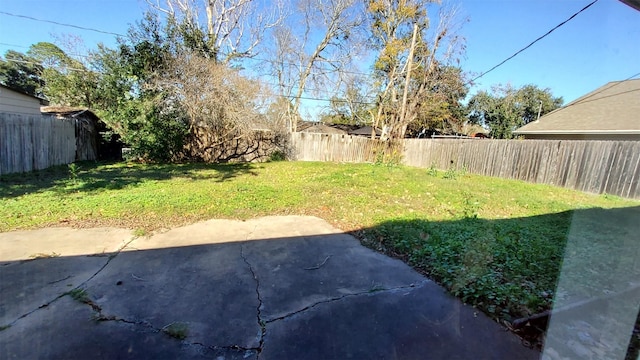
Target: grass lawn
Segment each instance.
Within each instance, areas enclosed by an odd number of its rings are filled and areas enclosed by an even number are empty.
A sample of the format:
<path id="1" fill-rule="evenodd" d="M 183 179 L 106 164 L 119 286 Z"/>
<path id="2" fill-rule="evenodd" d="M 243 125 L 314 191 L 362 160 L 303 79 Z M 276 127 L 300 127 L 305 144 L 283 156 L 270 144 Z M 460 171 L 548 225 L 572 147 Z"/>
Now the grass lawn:
<path id="1" fill-rule="evenodd" d="M 622 239 L 637 238 L 625 224 L 638 219 L 640 202 L 603 195 L 592 195 L 554 187 L 466 174 L 396 166 L 299 162 L 277 162 L 261 164 L 218 165 L 191 164 L 181 165 L 107 164 L 81 163 L 79 169 L 71 171 L 65 166 L 27 174 L 0 176 L 0 231 L 51 226 L 114 226 L 131 228 L 143 233 L 212 218 L 246 219 L 266 215 L 296 214 L 318 216 L 344 230 L 354 233 L 368 246 L 403 259 L 444 286 L 464 301 L 480 308 L 496 319 L 507 320 L 546 310 L 551 306 L 568 239 L 578 238 L 588 244 L 578 250 L 589 254 L 617 246 Z M 592 267 L 604 273 L 620 261 L 609 257 Z M 585 266 L 578 253 L 572 266 Z M 561 296 L 578 298 L 585 295 L 578 292 Z M 593 286 L 607 288 L 607 278 Z M 572 225 L 572 219 L 579 219 L 580 226 Z M 585 262 L 593 259 L 584 255 Z"/>

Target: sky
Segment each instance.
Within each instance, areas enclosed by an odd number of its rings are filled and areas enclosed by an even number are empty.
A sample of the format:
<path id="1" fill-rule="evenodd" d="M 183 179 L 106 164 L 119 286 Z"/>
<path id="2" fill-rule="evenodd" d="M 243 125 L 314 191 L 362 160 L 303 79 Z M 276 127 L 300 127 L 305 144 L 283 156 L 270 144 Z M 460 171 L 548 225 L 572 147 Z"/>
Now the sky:
<path id="1" fill-rule="evenodd" d="M 624 80 L 640 72 L 640 12 L 616 0 L 601 0 L 513 59 L 477 80 L 470 93 L 490 89 L 495 84 L 510 84 L 516 87 L 531 84 L 550 89 L 555 96 L 562 96 L 567 103 L 611 81 Z M 463 25 L 461 33 L 466 39 L 466 53 L 460 64 L 464 71 L 477 76 L 500 62 L 565 20 L 593 0 L 457 0 L 462 15 L 470 20 Z M 125 34 L 130 24 L 141 18 L 147 4 L 142 0 L 0 0 L 0 11 L 117 33 Z M 115 36 L 46 23 L 0 14 L 0 54 L 9 49 L 25 52 L 30 44 L 42 41 L 55 42 L 57 37 L 69 34 L 79 35 L 89 50 L 100 42 L 111 46 L 115 45 Z"/>

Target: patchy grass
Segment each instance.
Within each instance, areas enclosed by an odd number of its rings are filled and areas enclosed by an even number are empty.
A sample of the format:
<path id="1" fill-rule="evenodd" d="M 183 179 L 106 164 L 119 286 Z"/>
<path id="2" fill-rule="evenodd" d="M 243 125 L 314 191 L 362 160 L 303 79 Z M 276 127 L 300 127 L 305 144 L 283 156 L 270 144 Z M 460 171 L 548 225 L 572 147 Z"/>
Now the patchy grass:
<path id="1" fill-rule="evenodd" d="M 158 229 L 182 225 L 210 218 L 246 219 L 260 216 L 293 214 L 318 216 L 346 231 L 352 231 L 368 246 L 401 258 L 440 283 L 465 302 L 475 305 L 494 317 L 507 320 L 546 310 L 551 306 L 568 239 L 578 239 L 592 245 L 577 248 L 586 254 L 595 251 L 605 254 L 612 245 L 620 255 L 625 251 L 620 239 L 629 239 L 627 223 L 636 215 L 640 203 L 608 195 L 592 195 L 550 186 L 478 176 L 451 169 L 445 171 L 381 165 L 292 162 L 274 162 L 262 164 L 220 165 L 188 164 L 183 165 L 115 164 L 80 163 L 70 178 L 67 166 L 26 174 L 0 177 L 0 231 L 51 226 L 119 226 L 135 229 L 139 237 Z M 578 269 L 588 265 L 590 257 L 577 255 L 566 266 Z M 612 264 L 606 262 L 592 267 L 604 273 Z M 607 287 L 606 276 L 592 284 Z M 581 227 L 571 226 L 579 215 Z M 585 296 L 578 291 L 573 297 Z M 627 266 L 635 264 L 629 258 Z"/>

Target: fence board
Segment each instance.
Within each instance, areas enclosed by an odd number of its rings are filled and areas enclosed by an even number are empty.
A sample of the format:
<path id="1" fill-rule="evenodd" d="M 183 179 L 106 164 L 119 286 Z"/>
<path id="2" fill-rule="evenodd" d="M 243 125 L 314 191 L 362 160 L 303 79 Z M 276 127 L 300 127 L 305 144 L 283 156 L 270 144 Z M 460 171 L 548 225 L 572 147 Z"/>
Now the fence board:
<path id="1" fill-rule="evenodd" d="M 27 115 L 7 113 L 0 113 L 0 175 L 5 174 L 43 169 L 51 166 L 72 163 L 75 159 L 75 125 L 73 120 L 62 120 L 49 116 Z"/>
<path id="2" fill-rule="evenodd" d="M 528 182 L 549 184 L 594 193 L 607 193 L 629 198 L 640 198 L 640 141 L 589 141 L 567 140 L 482 140 L 460 139 L 404 139 L 401 145 L 402 161 L 405 165 L 427 168 L 433 165 L 438 169 L 445 170 L 452 166 L 458 169 L 464 168 L 471 173 L 489 176 L 523 180 Z M 382 149 L 388 150 L 381 141 L 362 137 L 339 135 L 294 133 L 292 138 L 297 160 L 309 161 L 374 162 Z"/>

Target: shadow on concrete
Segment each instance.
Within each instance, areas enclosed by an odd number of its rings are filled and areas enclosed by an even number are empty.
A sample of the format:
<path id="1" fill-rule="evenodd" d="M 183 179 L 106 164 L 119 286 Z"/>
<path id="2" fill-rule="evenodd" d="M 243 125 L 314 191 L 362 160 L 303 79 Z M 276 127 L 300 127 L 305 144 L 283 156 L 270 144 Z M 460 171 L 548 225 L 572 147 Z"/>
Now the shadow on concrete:
<path id="1" fill-rule="evenodd" d="M 262 223 L 213 221 L 193 225 L 129 242 L 121 250 L 66 256 L 52 246 L 37 259 L 27 261 L 29 251 L 15 252 L 11 260 L 0 263 L 0 292 L 4 295 L 1 308 L 0 357 L 90 358 L 196 358 L 205 357 L 287 359 L 401 358 L 406 359 L 442 358 L 537 358 L 539 353 L 523 346 L 518 338 L 472 307 L 464 305 L 435 283 L 425 278 L 402 262 L 364 247 L 352 236 L 337 232 L 321 219 L 297 217 L 282 226 L 288 234 L 284 238 L 260 229 L 278 221 L 268 217 Z M 17 236 L 32 236 L 43 237 L 41 233 L 20 232 Z M 9 234 L 4 233 L 0 239 L 7 242 Z M 82 228 L 75 235 L 82 239 Z M 113 243 L 122 243 L 122 238 L 114 239 Z"/>
<path id="2" fill-rule="evenodd" d="M 259 174 L 254 170 L 261 165 L 254 163 L 215 164 L 196 163 L 178 164 L 152 164 L 127 166 L 106 162 L 77 162 L 78 170 L 75 178 L 67 165 L 57 166 L 42 170 L 23 174 L 9 174 L 0 176 L 0 198 L 9 198 L 16 197 L 26 194 L 54 189 L 61 194 L 83 192 L 95 192 L 105 190 L 117 190 L 125 187 L 138 185 L 143 182 L 152 180 L 161 181 L 176 178 L 186 178 L 194 180 L 210 180 L 218 182 L 223 182 L 245 174 L 257 176 Z M 103 167 L 110 164 L 117 165 L 113 167 Z M 202 170 L 209 170 L 203 175 Z"/>
<path id="3" fill-rule="evenodd" d="M 356 233 L 369 246 L 401 258 L 444 285 L 447 290 L 419 274 L 400 261 L 368 249 L 351 236 L 338 232 L 317 218 L 294 217 L 274 231 L 275 217 L 242 222 L 214 220 L 131 241 L 122 250 L 66 256 L 52 247 L 34 254 L 60 256 L 27 261 L 25 254 L 0 263 L 1 294 L 0 325 L 12 325 L 0 332 L 0 346 L 5 356 L 83 357 L 188 358 L 212 357 L 280 359 L 291 358 L 320 359 L 368 358 L 411 359 L 438 358 L 538 358 L 541 354 L 524 346 L 521 340 L 479 310 L 449 295 L 448 290 L 488 312 L 489 299 L 501 310 L 521 311 L 513 316 L 535 312 L 532 304 L 521 304 L 523 297 L 542 291 L 554 300 L 535 309 L 558 308 L 607 295 L 593 310 L 552 315 L 544 353 L 551 358 L 620 358 L 627 352 L 640 302 L 636 295 L 615 297 L 640 278 L 638 235 L 640 206 L 622 209 L 589 209 L 524 218 L 491 220 L 470 218 L 441 222 L 392 220 Z M 482 298 L 492 292 L 519 306 L 503 304 L 501 299 Z M 557 274 L 551 281 L 538 279 L 540 274 Z M 637 347 L 631 346 L 627 356 L 637 355 Z M 511 294 L 498 293 L 500 287 L 513 290 Z M 308 224 L 309 218 L 326 225 Z"/>
<path id="4" fill-rule="evenodd" d="M 561 325 L 551 328 L 557 349 L 560 343 L 571 345 L 571 349 L 558 352 L 568 357 L 621 358 L 636 359 L 640 348 L 639 323 L 636 319 L 640 303 L 640 206 L 615 209 L 591 208 L 515 219 L 478 219 L 473 217 L 450 221 L 429 222 L 422 220 L 384 222 L 373 228 L 354 232 L 368 246 L 404 261 L 445 287 L 449 292 L 482 310 L 496 320 L 512 322 L 541 314 L 540 321 L 526 321 L 516 332 L 532 344 L 541 347 L 550 320 L 564 318 Z M 563 313 L 549 316 L 552 309 Z"/>

